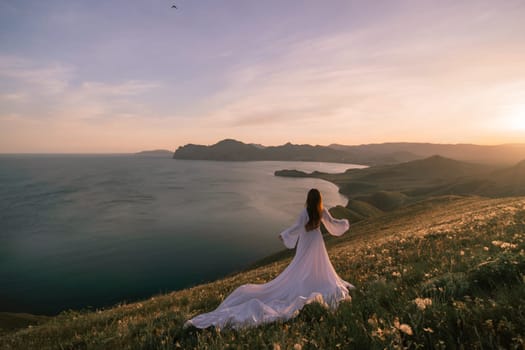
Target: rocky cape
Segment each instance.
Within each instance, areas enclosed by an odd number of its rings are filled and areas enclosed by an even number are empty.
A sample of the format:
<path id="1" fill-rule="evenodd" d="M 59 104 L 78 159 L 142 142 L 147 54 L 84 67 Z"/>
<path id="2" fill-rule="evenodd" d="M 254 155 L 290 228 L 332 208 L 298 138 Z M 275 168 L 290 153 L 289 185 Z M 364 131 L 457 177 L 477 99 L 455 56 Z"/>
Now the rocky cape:
<path id="1" fill-rule="evenodd" d="M 248 144 L 231 139 L 227 139 L 210 146 L 190 144 L 179 147 L 173 155 L 173 159 L 204 160 L 229 161 L 311 161 L 324 162 L 351 163 L 355 161 L 347 152 L 333 149 L 325 146 L 299 145 L 295 145 L 288 143 L 284 145 L 278 146 L 265 147 L 260 145 Z"/>
<path id="2" fill-rule="evenodd" d="M 172 157 L 173 153 L 172 151 L 161 149 L 157 149 L 159 150 L 147 150 L 135 153 L 134 156 L 139 157 L 143 157 L 162 158 L 168 158 Z"/>

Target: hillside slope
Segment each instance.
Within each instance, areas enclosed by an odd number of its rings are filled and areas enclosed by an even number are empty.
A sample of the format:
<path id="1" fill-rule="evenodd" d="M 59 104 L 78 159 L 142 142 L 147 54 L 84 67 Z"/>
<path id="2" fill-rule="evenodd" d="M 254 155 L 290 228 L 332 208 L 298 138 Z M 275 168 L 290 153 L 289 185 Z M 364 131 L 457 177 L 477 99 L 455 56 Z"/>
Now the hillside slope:
<path id="1" fill-rule="evenodd" d="M 433 187 L 467 179 L 483 177 L 496 169 L 491 166 L 463 162 L 435 155 L 428 158 L 393 165 L 379 166 L 361 169 L 350 169 L 342 174 L 313 174 L 317 176 L 333 182 L 339 186 L 341 190 L 340 192 L 347 195 L 355 195 L 361 193 L 371 193 L 370 189 L 402 192 L 415 189 Z"/>
<path id="2" fill-rule="evenodd" d="M 318 172 L 307 173 L 295 170 L 280 170 L 275 172 L 275 176 L 296 177 L 310 177 L 323 179 L 335 183 L 339 188 L 339 192 L 354 200 L 365 202 L 381 211 L 388 211 L 431 197 L 447 195 L 498 197 L 525 196 L 525 160 L 511 167 L 498 167 L 464 162 L 437 156 L 433 156 L 428 158 L 392 165 L 377 166 L 360 169 L 348 169 L 345 173 L 335 174 L 330 174 Z M 349 202 L 347 208 L 352 209 Z"/>
<path id="3" fill-rule="evenodd" d="M 308 305 L 295 319 L 240 331 L 182 329 L 184 321 L 195 314 L 211 310 L 235 288 L 244 283 L 262 283 L 276 277 L 290 261 L 290 252 L 263 266 L 227 277 L 221 280 L 192 288 L 155 297 L 145 301 L 94 312 L 65 312 L 41 325 L 5 334 L 0 339 L 3 349 L 98 349 L 117 348 L 121 349 L 260 348 L 289 349 L 294 347 L 311 348 L 418 348 L 454 348 L 461 345 L 467 348 L 509 348 L 522 346 L 525 332 L 525 198 L 484 199 L 475 197 L 465 198 L 446 196 L 426 200 L 352 225 L 350 230 L 344 237 L 327 239 L 327 245 L 333 265 L 340 275 L 357 286 L 352 302 L 345 302 L 333 313 L 316 304 Z"/>

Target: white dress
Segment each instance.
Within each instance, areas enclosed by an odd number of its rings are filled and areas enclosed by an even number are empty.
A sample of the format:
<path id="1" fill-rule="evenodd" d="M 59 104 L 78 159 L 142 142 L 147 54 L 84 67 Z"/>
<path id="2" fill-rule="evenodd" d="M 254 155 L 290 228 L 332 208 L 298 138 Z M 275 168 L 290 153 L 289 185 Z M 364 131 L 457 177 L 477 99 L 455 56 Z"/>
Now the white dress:
<path id="1" fill-rule="evenodd" d="M 239 287 L 235 290 L 212 312 L 201 314 L 186 322 L 186 326 L 191 325 L 200 328 L 215 326 L 221 328 L 228 326 L 236 328 L 247 326 L 253 326 L 278 320 L 287 320 L 297 315 L 304 305 L 315 301 L 335 308 L 341 300 L 351 300 L 348 290 L 355 287 L 339 277 L 333 267 L 328 256 L 320 229 L 306 231 L 304 226 L 308 221 L 308 212 L 304 208 L 296 223 L 280 234 L 286 247 L 292 249 L 297 245 L 296 254 L 289 266 L 276 278 L 264 284 L 246 284 Z M 335 220 L 325 208 L 321 220 L 329 232 L 335 236 L 340 236 L 349 229 L 348 219 Z"/>

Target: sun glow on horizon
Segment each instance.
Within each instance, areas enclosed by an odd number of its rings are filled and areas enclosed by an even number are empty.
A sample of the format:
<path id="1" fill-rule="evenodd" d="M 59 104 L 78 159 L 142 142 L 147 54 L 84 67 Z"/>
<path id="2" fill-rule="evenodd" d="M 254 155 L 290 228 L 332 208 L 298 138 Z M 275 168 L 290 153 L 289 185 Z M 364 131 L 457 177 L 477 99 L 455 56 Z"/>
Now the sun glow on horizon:
<path id="1" fill-rule="evenodd" d="M 525 131 L 525 104 L 517 104 L 510 107 L 504 118 L 504 127 L 513 131 Z"/>

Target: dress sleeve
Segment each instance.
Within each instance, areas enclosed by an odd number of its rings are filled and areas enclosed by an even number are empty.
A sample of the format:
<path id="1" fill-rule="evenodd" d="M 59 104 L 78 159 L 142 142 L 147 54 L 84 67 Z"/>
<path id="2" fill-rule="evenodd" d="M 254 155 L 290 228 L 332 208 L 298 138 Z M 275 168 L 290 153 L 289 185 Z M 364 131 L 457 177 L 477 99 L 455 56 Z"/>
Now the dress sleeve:
<path id="1" fill-rule="evenodd" d="M 338 236 L 342 236 L 349 228 L 349 221 L 346 219 L 336 219 L 332 217 L 328 210 L 325 207 L 323 210 L 322 221 L 328 231 L 331 235 Z"/>
<path id="2" fill-rule="evenodd" d="M 283 231 L 280 234 L 284 244 L 287 248 L 292 249 L 296 246 L 301 231 L 306 223 L 306 210 L 303 210 L 299 216 L 299 217 L 294 225 Z"/>

